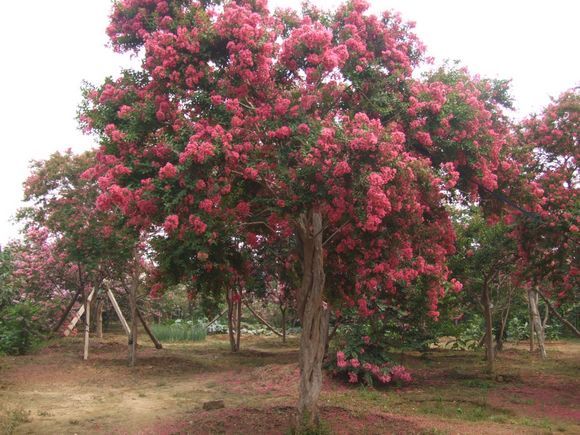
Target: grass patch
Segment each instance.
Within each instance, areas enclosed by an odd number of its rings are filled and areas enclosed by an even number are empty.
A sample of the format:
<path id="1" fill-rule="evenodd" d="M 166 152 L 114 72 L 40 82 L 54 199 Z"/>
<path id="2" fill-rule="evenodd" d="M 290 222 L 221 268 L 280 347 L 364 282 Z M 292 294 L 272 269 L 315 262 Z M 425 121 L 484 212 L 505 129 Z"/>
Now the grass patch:
<path id="1" fill-rule="evenodd" d="M 186 322 L 177 322 L 168 325 L 162 324 L 152 324 L 151 327 L 153 333 L 159 341 L 164 342 L 195 341 L 202 341 L 206 339 L 207 333 L 205 325 L 200 323 Z"/>
<path id="2" fill-rule="evenodd" d="M 0 409 L 0 433 L 9 435 L 13 433 L 19 425 L 30 422 L 31 421 L 30 412 L 21 407 L 16 408 L 8 409 Z"/>
<path id="3" fill-rule="evenodd" d="M 507 422 L 511 413 L 506 410 L 494 408 L 484 403 L 467 402 L 462 400 L 452 401 L 437 399 L 422 402 L 418 408 L 421 413 L 436 415 L 449 418 L 455 418 L 468 421 L 484 421 Z"/>

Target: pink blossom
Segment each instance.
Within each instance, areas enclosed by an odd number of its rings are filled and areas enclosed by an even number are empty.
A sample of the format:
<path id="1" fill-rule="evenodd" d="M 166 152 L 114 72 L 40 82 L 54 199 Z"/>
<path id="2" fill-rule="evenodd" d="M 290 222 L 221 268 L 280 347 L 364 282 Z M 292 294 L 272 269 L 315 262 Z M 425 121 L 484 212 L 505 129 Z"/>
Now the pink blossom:
<path id="1" fill-rule="evenodd" d="M 161 179 L 166 179 L 173 178 L 175 177 L 177 173 L 177 169 L 175 167 L 172 163 L 167 163 L 166 165 L 162 167 L 159 171 L 159 175 Z"/>
<path id="2" fill-rule="evenodd" d="M 169 215 L 166 219 L 163 225 L 164 228 L 167 233 L 170 233 L 177 229 L 179 225 L 179 219 L 177 215 Z"/>
<path id="3" fill-rule="evenodd" d="M 198 216 L 190 215 L 189 218 L 189 222 L 193 229 L 196 234 L 200 235 L 206 232 L 207 226 Z"/>

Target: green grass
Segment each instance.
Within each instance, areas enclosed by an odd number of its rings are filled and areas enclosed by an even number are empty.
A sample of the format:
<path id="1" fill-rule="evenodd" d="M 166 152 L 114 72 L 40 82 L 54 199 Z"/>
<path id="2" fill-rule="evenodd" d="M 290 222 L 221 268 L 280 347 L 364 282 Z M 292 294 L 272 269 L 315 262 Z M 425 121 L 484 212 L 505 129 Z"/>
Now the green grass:
<path id="1" fill-rule="evenodd" d="M 164 342 L 195 341 L 202 341 L 206 339 L 207 334 L 205 326 L 199 323 L 193 324 L 186 322 L 176 323 L 168 325 L 160 324 L 156 324 L 150 325 L 153 333 L 159 341 Z"/>

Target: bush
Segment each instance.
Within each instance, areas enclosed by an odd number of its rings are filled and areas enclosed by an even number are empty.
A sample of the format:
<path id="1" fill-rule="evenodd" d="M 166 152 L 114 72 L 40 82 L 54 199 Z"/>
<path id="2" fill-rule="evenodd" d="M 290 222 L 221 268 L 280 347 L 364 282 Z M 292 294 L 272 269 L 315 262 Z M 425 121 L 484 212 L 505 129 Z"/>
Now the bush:
<path id="1" fill-rule="evenodd" d="M 388 341 L 384 338 L 390 332 L 381 315 L 364 318 L 354 315 L 349 317 L 350 323 L 339 328 L 338 337 L 334 346 L 334 350 L 327 366 L 335 376 L 341 377 L 353 384 L 362 383 L 371 386 L 375 384 L 387 384 L 392 383 L 400 385 L 412 382 L 411 374 L 402 366 L 393 364 L 388 354 Z"/>
<path id="2" fill-rule="evenodd" d="M 39 308 L 31 303 L 23 302 L 6 308 L 0 312 L 0 354 L 17 355 L 22 355 L 28 353 L 36 348 L 41 343 L 43 338 L 40 324 L 38 321 Z"/>
<path id="3" fill-rule="evenodd" d="M 154 324 L 150 326 L 154 334 L 159 341 L 171 342 L 184 341 L 201 341 L 205 340 L 207 333 L 205 323 L 199 322 L 194 322 L 191 320 L 185 321 L 178 319 L 176 321 L 170 324 Z"/>
<path id="4" fill-rule="evenodd" d="M 469 320 L 458 323 L 456 327 L 452 328 L 453 333 L 448 341 L 446 342 L 445 347 L 454 350 L 472 350 L 476 349 L 485 329 L 483 317 L 477 314 L 473 314 L 469 319 Z"/>

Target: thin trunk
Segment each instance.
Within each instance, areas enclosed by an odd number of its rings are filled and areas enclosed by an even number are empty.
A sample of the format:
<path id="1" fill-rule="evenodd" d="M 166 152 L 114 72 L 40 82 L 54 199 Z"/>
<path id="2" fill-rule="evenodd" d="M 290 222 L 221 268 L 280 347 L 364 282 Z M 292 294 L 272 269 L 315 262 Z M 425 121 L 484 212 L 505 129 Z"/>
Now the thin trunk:
<path id="1" fill-rule="evenodd" d="M 484 332 L 484 334 L 480 339 L 478 343 L 477 347 L 480 348 L 483 346 L 486 341 L 487 336 L 487 332 Z"/>
<path id="2" fill-rule="evenodd" d="M 96 334 L 97 338 L 102 339 L 103 337 L 103 308 L 104 302 L 100 297 L 97 301 L 96 306 Z"/>
<path id="3" fill-rule="evenodd" d="M 135 260 L 135 267 L 129 292 L 129 296 L 131 320 L 131 332 L 129 342 L 129 366 L 134 367 L 136 363 L 137 354 L 138 330 L 138 321 L 139 321 L 137 313 L 137 293 L 139 282 L 139 272 L 137 264 L 137 260 Z"/>
<path id="4" fill-rule="evenodd" d="M 162 345 L 154 335 L 142 315 L 141 311 L 137 308 L 136 312 L 139 319 L 145 331 L 157 349 L 162 349 Z"/>
<path id="5" fill-rule="evenodd" d="M 484 314 L 486 333 L 485 339 L 486 351 L 487 369 L 488 373 L 493 374 L 495 370 L 494 363 L 494 356 L 493 335 L 492 326 L 493 328 L 492 308 L 491 304 L 489 286 L 487 280 L 484 283 L 482 294 L 482 303 L 484 310 Z"/>
<path id="6" fill-rule="evenodd" d="M 286 309 L 288 308 L 284 307 L 285 308 L 280 307 L 281 312 L 282 316 L 282 342 L 285 343 L 286 343 Z"/>
<path id="7" fill-rule="evenodd" d="M 301 427 L 317 426 L 319 422 L 319 415 L 318 402 L 322 385 L 322 364 L 324 356 L 326 336 L 328 327 L 328 318 L 325 305 L 323 302 L 325 279 L 323 259 L 323 231 L 322 217 L 319 211 L 311 209 L 307 214 L 301 214 L 298 223 L 298 233 L 302 250 L 302 280 L 298 300 L 298 313 L 300 317 L 302 329 L 299 356 L 300 378 L 297 425 Z"/>
<path id="8" fill-rule="evenodd" d="M 529 346 L 530 352 L 534 352 L 534 325 L 533 320 L 531 303 L 530 298 L 530 292 L 528 292 L 528 297 L 527 302 L 528 300 L 529 324 Z"/>
<path id="9" fill-rule="evenodd" d="M 84 332 L 84 348 L 83 359 L 86 360 L 88 359 L 89 351 L 89 344 L 90 312 L 90 307 L 91 301 L 89 297 L 85 291 L 84 310 L 85 315 Z"/>
<path id="10" fill-rule="evenodd" d="M 240 349 L 241 329 L 242 307 L 241 294 L 241 290 L 238 294 L 239 298 L 237 302 L 237 312 L 236 321 L 237 319 L 236 328 L 236 350 L 239 351 Z"/>
<path id="11" fill-rule="evenodd" d="M 231 288 L 227 291 L 228 315 L 228 330 L 230 342 L 230 347 L 232 352 L 238 352 L 240 344 L 241 320 L 241 304 L 236 290 Z"/>
<path id="12" fill-rule="evenodd" d="M 553 306 L 547 297 L 538 289 L 536 290 L 539 295 L 544 301 L 552 313 L 578 337 L 580 337 L 580 331 L 571 323 L 562 316 Z"/>
<path id="13" fill-rule="evenodd" d="M 510 292 L 508 296 L 507 306 L 506 307 L 505 312 L 501 317 L 501 322 L 499 334 L 496 341 L 496 349 L 501 352 L 503 349 L 504 338 L 505 330 L 509 316 L 511 304 L 512 293 Z"/>
<path id="14" fill-rule="evenodd" d="M 544 332 L 546 327 L 549 319 L 549 313 L 550 313 L 548 305 L 546 303 L 545 307 L 544 316 L 542 320 L 542 327 L 544 330 Z"/>
<path id="15" fill-rule="evenodd" d="M 532 318 L 533 327 L 536 333 L 536 336 L 541 356 L 544 360 L 547 356 L 545 348 L 545 342 L 544 331 L 542 326 L 541 319 L 538 308 L 538 292 L 531 288 L 528 292 L 528 299 L 530 303 L 530 314 Z"/>

